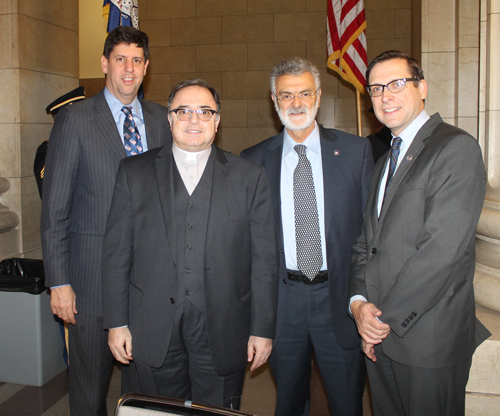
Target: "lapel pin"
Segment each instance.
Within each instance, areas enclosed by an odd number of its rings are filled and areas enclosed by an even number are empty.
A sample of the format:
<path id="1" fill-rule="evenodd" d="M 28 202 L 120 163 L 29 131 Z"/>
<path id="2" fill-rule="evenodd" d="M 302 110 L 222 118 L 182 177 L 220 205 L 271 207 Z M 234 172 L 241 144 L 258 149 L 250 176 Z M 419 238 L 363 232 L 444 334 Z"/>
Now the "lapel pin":
<path id="1" fill-rule="evenodd" d="M 334 150 L 334 154 L 335 156 L 339 156 L 340 153 L 339 150 Z"/>
<path id="2" fill-rule="evenodd" d="M 409 163 L 413 160 L 413 156 L 411 154 L 406 157 L 406 162 Z"/>

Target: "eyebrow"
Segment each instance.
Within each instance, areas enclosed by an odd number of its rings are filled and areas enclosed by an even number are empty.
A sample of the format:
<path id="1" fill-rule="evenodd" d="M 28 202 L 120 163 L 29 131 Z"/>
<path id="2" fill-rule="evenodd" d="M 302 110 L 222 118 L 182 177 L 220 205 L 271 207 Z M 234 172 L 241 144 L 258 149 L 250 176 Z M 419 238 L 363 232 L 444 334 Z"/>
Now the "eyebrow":
<path id="1" fill-rule="evenodd" d="M 213 109 L 208 105 L 202 105 L 197 108 L 201 109 Z M 188 105 L 181 105 L 176 108 L 190 108 L 190 106 Z"/>
<path id="2" fill-rule="evenodd" d="M 282 91 L 278 92 L 278 94 L 294 94 L 293 92 L 289 91 Z M 300 91 L 299 90 L 299 95 L 300 93 L 309 92 L 307 91 L 311 92 L 314 90 L 312 90 L 308 88 L 309 89 L 307 89 Z"/>

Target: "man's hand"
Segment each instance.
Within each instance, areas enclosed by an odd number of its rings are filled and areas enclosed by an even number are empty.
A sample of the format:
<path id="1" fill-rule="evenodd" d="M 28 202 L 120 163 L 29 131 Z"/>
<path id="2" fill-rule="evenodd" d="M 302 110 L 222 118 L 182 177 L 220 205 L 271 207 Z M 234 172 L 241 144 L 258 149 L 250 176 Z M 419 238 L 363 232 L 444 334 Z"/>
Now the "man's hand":
<path id="1" fill-rule="evenodd" d="M 129 364 L 129 360 L 133 360 L 132 353 L 132 338 L 131 333 L 128 327 L 122 327 L 120 328 L 115 328 L 109 329 L 108 338 L 108 345 L 112 353 L 116 360 L 123 364 Z"/>
<path id="2" fill-rule="evenodd" d="M 253 336 L 249 337 L 247 352 L 248 362 L 253 362 L 251 367 L 251 371 L 255 370 L 262 365 L 266 363 L 271 353 L 272 347 L 272 341 L 271 339 Z"/>
<path id="3" fill-rule="evenodd" d="M 363 351 L 368 358 L 374 362 L 378 361 L 375 355 L 374 344 L 372 344 L 366 343 L 363 339 L 362 342 L 362 347 Z"/>
<path id="4" fill-rule="evenodd" d="M 365 342 L 372 345 L 378 344 L 390 334 L 390 325 L 380 322 L 377 318 L 383 314 L 374 304 L 360 300 L 358 300 L 351 303 L 351 311 L 356 323 L 359 333 Z"/>
<path id="5" fill-rule="evenodd" d="M 65 322 L 75 325 L 76 323 L 74 314 L 77 314 L 76 305 L 76 296 L 71 286 L 72 285 L 67 285 L 51 289 L 51 307 L 52 313 L 60 318 Z"/>

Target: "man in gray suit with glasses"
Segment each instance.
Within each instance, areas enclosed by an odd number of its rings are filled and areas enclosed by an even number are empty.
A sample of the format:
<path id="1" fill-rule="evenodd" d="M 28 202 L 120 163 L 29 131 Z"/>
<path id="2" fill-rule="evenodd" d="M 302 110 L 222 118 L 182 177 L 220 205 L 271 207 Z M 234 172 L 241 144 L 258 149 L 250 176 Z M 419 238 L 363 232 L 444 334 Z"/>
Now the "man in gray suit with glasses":
<path id="1" fill-rule="evenodd" d="M 130 27 L 119 27 L 108 34 L 100 64 L 106 76 L 106 88 L 94 97 L 61 110 L 52 129 L 46 163 L 43 194 L 41 229 L 46 285 L 51 288 L 51 305 L 53 313 L 69 324 L 70 383 L 69 394 L 71 416 L 106 415 L 106 388 L 114 359 L 107 345 L 107 335 L 102 326 L 102 297 L 101 274 L 102 242 L 119 164 L 121 159 L 171 142 L 166 107 L 136 98 L 148 65 L 149 48 L 147 34 Z"/>

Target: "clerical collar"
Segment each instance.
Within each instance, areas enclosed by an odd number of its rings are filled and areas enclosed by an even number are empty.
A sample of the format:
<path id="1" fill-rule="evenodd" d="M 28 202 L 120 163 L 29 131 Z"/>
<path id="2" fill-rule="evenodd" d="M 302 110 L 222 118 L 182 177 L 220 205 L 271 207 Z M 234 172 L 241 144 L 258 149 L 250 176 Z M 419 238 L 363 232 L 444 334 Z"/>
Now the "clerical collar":
<path id="1" fill-rule="evenodd" d="M 204 150 L 196 152 L 189 152 L 184 150 L 173 144 L 172 146 L 172 150 L 174 157 L 182 163 L 189 164 L 195 164 L 200 163 L 201 159 L 207 160 L 211 152 L 212 148 L 211 146 Z"/>

